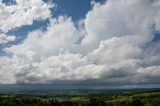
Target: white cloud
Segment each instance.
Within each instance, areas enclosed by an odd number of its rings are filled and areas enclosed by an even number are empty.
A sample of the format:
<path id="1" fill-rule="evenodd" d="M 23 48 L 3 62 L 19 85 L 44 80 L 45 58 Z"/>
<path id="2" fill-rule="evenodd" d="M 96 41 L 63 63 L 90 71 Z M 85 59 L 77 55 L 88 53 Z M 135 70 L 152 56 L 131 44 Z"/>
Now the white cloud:
<path id="1" fill-rule="evenodd" d="M 78 31 L 71 20 L 71 18 L 66 18 L 61 16 L 57 19 L 55 19 L 51 20 L 51 22 L 48 26 L 46 31 L 37 30 L 30 33 L 29 33 L 28 37 L 24 40 L 22 44 L 16 45 L 13 46 L 9 48 L 5 48 L 5 51 L 9 52 L 13 54 L 27 56 L 28 59 L 27 52 L 29 56 L 31 54 L 35 55 L 34 57 L 39 59 L 45 57 L 47 57 L 51 55 L 57 55 L 66 51 L 75 51 L 75 52 L 79 49 L 76 43 L 81 36 L 81 32 Z"/>
<path id="2" fill-rule="evenodd" d="M 50 17 L 51 15 L 50 8 L 53 7 L 49 4 L 48 4 L 41 0 L 16 0 L 16 4 L 10 5 L 6 5 L 1 2 L 0 3 L 0 31 L 3 32 L 7 32 L 12 29 L 20 27 L 24 25 L 31 25 L 33 22 L 33 20 L 44 20 Z"/>
<path id="3" fill-rule="evenodd" d="M 99 4 L 95 4 L 93 7 L 93 10 L 87 13 L 85 22 L 86 30 L 87 34 L 85 38 L 84 40 L 83 38 L 83 43 L 84 45 L 88 45 L 88 48 L 89 50 L 95 48 L 99 46 L 99 44 L 102 40 L 109 39 L 116 36 L 117 37 L 119 37 L 129 35 L 134 35 L 144 33 L 144 32 L 147 33 L 155 23 L 156 22 L 154 22 L 159 10 L 159 6 L 152 5 L 152 4 L 151 0 L 109 0 L 103 5 Z"/>
<path id="4" fill-rule="evenodd" d="M 7 57 L 2 57 L 1 55 L 0 60 L 0 83 L 3 84 L 11 84 L 15 83 L 16 80 L 15 75 L 16 71 L 16 67 L 15 69 L 16 65 L 15 66 L 14 61 L 11 61 L 13 60 Z M 14 68 L 15 70 L 13 70 Z"/>
<path id="5" fill-rule="evenodd" d="M 13 41 L 17 38 L 14 36 L 9 36 L 5 34 L 0 34 L 0 44 L 8 43 L 8 42 Z"/>
<path id="6" fill-rule="evenodd" d="M 14 73 L 15 74 L 17 79 L 16 83 L 49 83 L 55 80 L 84 80 L 92 78 L 96 78 L 100 77 L 99 72 L 102 68 L 103 66 L 88 63 L 86 57 L 82 55 L 84 54 L 79 54 L 78 52 L 80 48 L 80 45 L 76 43 L 83 34 L 75 27 L 73 21 L 72 23 L 71 18 L 66 18 L 61 16 L 57 19 L 51 20 L 51 22 L 46 31 L 43 31 L 39 30 L 31 32 L 28 36 L 21 44 L 12 46 L 8 48 L 6 48 L 3 50 L 12 55 L 12 60 L 14 60 L 18 69 L 16 74 Z M 92 70 L 87 70 L 90 69 Z"/>
<path id="7" fill-rule="evenodd" d="M 67 81 L 67 80 L 71 81 L 82 80 L 91 79 L 99 77 L 99 72 L 102 68 L 102 66 L 98 66 L 93 64 L 88 64 L 85 58 L 83 57 L 79 54 L 73 54 L 67 53 L 65 54 L 56 56 L 52 56 L 45 59 L 39 63 L 33 63 L 32 66 L 28 66 L 28 69 L 24 70 L 21 71 L 16 74 L 18 83 L 51 83 L 58 80 L 59 81 Z M 89 71 L 86 71 L 87 70 Z"/>
<path id="8" fill-rule="evenodd" d="M 0 77 L 1 82 L 22 83 L 58 83 L 59 81 L 66 82 L 83 81 L 92 80 L 114 85 L 115 84 L 121 84 L 150 83 L 154 83 L 155 81 L 159 81 L 158 76 L 160 72 L 158 71 L 160 63 L 159 62 L 160 57 L 159 53 L 160 51 L 159 42 L 153 42 L 154 31 L 159 31 L 159 18 L 158 18 L 160 10 L 159 5 L 155 5 L 155 2 L 159 2 L 158 0 L 154 2 L 150 0 L 109 0 L 103 4 L 94 3 L 92 11 L 89 11 L 84 20 L 84 25 L 75 26 L 71 18 L 61 16 L 55 19 L 50 19 L 50 23 L 45 31 L 40 29 L 29 33 L 24 41 L 19 44 L 4 48 L 4 51 L 10 55 L 10 57 L 1 57 L 0 59 L 5 62 L 5 64 L 1 62 L 0 65 L 1 74 L 5 74 L 10 73 L 11 78 L 4 79 Z M 31 2 L 27 2 L 25 3 L 19 3 L 25 5 Z M 83 24 L 81 20 L 79 23 Z"/>
<path id="9" fill-rule="evenodd" d="M 102 64 L 107 62 L 108 63 L 112 63 L 121 61 L 129 59 L 134 59 L 139 57 L 139 55 L 141 55 L 142 50 L 137 45 L 131 44 L 131 41 L 129 44 L 129 39 L 125 39 L 125 37 L 123 38 L 114 38 L 104 41 L 102 41 L 98 49 L 96 49 L 92 52 L 88 54 L 89 59 L 91 60 L 99 63 Z"/>

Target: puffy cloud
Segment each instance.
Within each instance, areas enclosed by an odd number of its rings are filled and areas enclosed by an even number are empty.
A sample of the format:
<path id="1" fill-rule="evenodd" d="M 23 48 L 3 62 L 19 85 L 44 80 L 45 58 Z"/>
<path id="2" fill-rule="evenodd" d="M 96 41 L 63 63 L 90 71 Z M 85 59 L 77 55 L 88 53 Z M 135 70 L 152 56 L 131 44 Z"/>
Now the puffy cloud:
<path id="1" fill-rule="evenodd" d="M 134 80 L 136 83 L 142 83 L 147 84 L 145 83 L 149 84 L 151 83 L 154 84 L 159 84 L 159 80 L 160 76 L 159 78 L 160 73 L 159 70 L 160 70 L 160 66 L 159 65 L 157 66 L 152 66 L 144 68 L 141 68 L 139 69 L 137 74 Z"/>
<path id="2" fill-rule="evenodd" d="M 160 8 L 158 4 L 159 0 L 108 0 L 105 4 L 93 3 L 93 9 L 88 12 L 85 19 L 79 22 L 80 25 L 77 27 L 70 17 L 61 16 L 55 19 L 50 19 L 50 24 L 48 25 L 46 30 L 39 29 L 29 33 L 24 41 L 18 44 L 7 47 L 3 49 L 11 57 L 1 57 L 0 59 L 6 63 L 1 62 L 0 65 L 1 74 L 6 74 L 10 73 L 11 78 L 0 78 L 1 82 L 22 83 L 56 83 L 75 82 L 90 83 L 93 81 L 94 84 L 109 84 L 114 85 L 129 84 L 150 83 L 154 83 L 159 81 L 159 71 L 158 71 L 160 63 L 159 61 L 160 57 L 159 52 L 160 52 L 159 41 L 155 42 L 153 41 L 154 35 L 154 31 L 159 31 L 159 18 Z"/>
<path id="3" fill-rule="evenodd" d="M 55 81 L 56 80 L 78 80 L 84 80 L 98 78 L 100 77 L 100 72 L 102 69 L 103 65 L 96 65 L 91 63 L 87 61 L 86 57 L 79 53 L 80 45 L 76 42 L 82 37 L 83 33 L 84 32 L 81 32 L 76 28 L 74 24 L 71 20 L 71 18 L 67 18 L 60 16 L 58 19 L 50 20 L 50 25 L 48 25 L 47 31 L 43 31 L 39 30 L 31 32 L 25 40 L 20 44 L 16 45 L 6 48 L 4 48 L 4 51 L 12 55 L 12 59 L 15 63 L 17 67 L 16 68 L 16 73 L 14 73 L 14 74 L 17 79 L 16 83 L 50 83 Z"/>
<path id="4" fill-rule="evenodd" d="M 30 58 L 28 56 L 34 55 L 35 59 L 39 59 L 42 57 L 47 57 L 51 55 L 57 55 L 66 51 L 70 51 L 75 52 L 79 49 L 76 43 L 82 35 L 76 28 L 74 24 L 71 20 L 71 18 L 66 18 L 62 16 L 61 16 L 57 19 L 50 20 L 50 24 L 48 26 L 46 31 L 37 30 L 30 33 L 29 33 L 28 37 L 24 40 L 22 44 L 11 46 L 13 47 L 5 48 L 4 50 L 9 53 L 15 54 L 20 56 L 21 55 L 26 56 L 26 58 Z"/>
<path id="5" fill-rule="evenodd" d="M 17 79 L 18 78 L 17 82 L 20 83 L 52 83 L 56 81 L 64 81 L 69 80 L 67 81 L 80 80 L 86 80 L 91 78 L 91 79 L 99 77 L 99 72 L 102 68 L 102 66 L 98 66 L 93 64 L 88 64 L 85 58 L 83 57 L 79 54 L 73 54 L 67 53 L 65 54 L 56 56 L 52 56 L 44 59 L 41 62 L 32 64 L 32 66 L 29 66 L 23 70 L 16 74 Z M 86 71 L 87 70 L 89 71 Z"/>
<path id="6" fill-rule="evenodd" d="M 158 27 L 158 21 L 159 19 L 157 15 L 158 15 L 159 9 L 160 7 L 156 5 L 153 5 L 153 2 L 150 0 L 109 0 L 103 5 L 97 3 L 93 6 L 93 10 L 87 13 L 85 23 L 86 28 L 86 32 L 87 34 L 83 40 L 83 44 L 86 45 L 88 45 L 88 49 L 90 50 L 99 46 L 99 43 L 105 39 L 109 39 L 116 36 L 117 37 L 119 37 L 129 35 L 133 35 L 140 34 L 145 32 L 146 34 L 152 27 L 152 26 L 156 24 Z M 157 22 L 155 22 L 155 19 L 157 19 Z"/>
<path id="7" fill-rule="evenodd" d="M 124 37 L 118 38 L 114 37 L 114 38 L 104 41 L 102 41 L 98 49 L 96 49 L 88 54 L 88 58 L 92 61 L 98 62 L 98 63 L 102 64 L 107 62 L 108 63 L 118 62 L 121 61 L 129 59 L 134 59 L 139 58 L 139 54 L 140 56 L 142 51 L 138 46 L 139 45 L 133 44 L 135 43 L 133 37 Z M 133 42 L 129 41 L 132 40 Z"/>
<path id="8" fill-rule="evenodd" d="M 6 56 L 2 57 L 1 55 L 0 60 L 0 83 L 3 84 L 11 84 L 15 83 L 16 80 L 15 76 L 16 70 L 12 70 L 17 68 L 14 68 L 17 66 L 15 65 L 13 60 L 8 57 L 4 57 Z"/>
<path id="9" fill-rule="evenodd" d="M 9 36 L 5 34 L 0 34 L 0 44 L 8 43 L 8 42 L 13 41 L 17 38 L 14 36 Z"/>
<path id="10" fill-rule="evenodd" d="M 50 17 L 51 15 L 50 8 L 53 7 L 49 4 L 48 4 L 41 0 L 26 0 L 28 1 L 20 0 L 16 0 L 16 4 L 10 5 L 6 5 L 1 2 L 0 3 L 0 31 L 3 32 L 7 32 L 12 29 L 15 28 L 20 27 L 24 25 L 31 25 L 33 22 L 33 20 L 44 20 Z"/>

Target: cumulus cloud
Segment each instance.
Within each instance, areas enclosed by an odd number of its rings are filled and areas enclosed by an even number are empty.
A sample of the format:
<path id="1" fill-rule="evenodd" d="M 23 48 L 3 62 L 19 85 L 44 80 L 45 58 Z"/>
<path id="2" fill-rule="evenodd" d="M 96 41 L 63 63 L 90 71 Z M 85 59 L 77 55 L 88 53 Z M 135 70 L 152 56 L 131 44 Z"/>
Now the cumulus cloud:
<path id="1" fill-rule="evenodd" d="M 0 60 L 0 83 L 3 84 L 11 84 L 15 83 L 16 79 L 14 74 L 16 74 L 14 73 L 17 71 L 12 69 L 16 69 L 16 65 L 14 64 L 14 60 L 10 59 L 11 58 L 4 56 L 3 58 L 1 55 Z"/>
<path id="2" fill-rule="evenodd" d="M 96 84 L 108 84 L 113 85 L 120 84 L 158 83 L 159 79 L 160 53 L 159 41 L 155 42 L 153 40 L 155 36 L 154 33 L 160 31 L 159 26 L 160 19 L 159 18 L 160 9 L 159 0 L 108 0 L 103 4 L 97 3 L 93 3 L 93 8 L 87 13 L 86 18 L 79 22 L 80 25 L 77 27 L 70 17 L 60 16 L 54 19 L 50 18 L 50 23 L 45 31 L 40 29 L 30 32 L 24 40 L 20 43 L 9 47 L 5 47 L 3 50 L 10 55 L 10 57 L 4 56 L 0 58 L 4 62 L 0 62 L 0 66 L 1 74 L 7 75 L 8 74 L 11 78 L 0 77 L 1 82 L 20 83 L 48 83 L 69 82 L 83 82 L 83 83 L 92 81 Z"/>
<path id="3" fill-rule="evenodd" d="M 7 52 L 11 52 L 13 54 L 26 56 L 27 52 L 29 54 L 27 55 L 33 54 L 35 58 L 39 59 L 42 57 L 47 57 L 51 55 L 57 55 L 66 51 L 75 51 L 75 52 L 79 49 L 76 43 L 82 35 L 76 28 L 74 24 L 71 20 L 71 18 L 66 18 L 62 16 L 61 16 L 57 19 L 50 20 L 50 24 L 48 26 L 46 31 L 37 30 L 29 33 L 28 37 L 24 40 L 22 44 L 18 45 L 15 45 L 9 48 L 7 48 L 3 49 Z M 29 58 L 28 55 L 27 58 Z"/>
<path id="4" fill-rule="evenodd" d="M 0 44 L 8 43 L 8 42 L 13 41 L 17 38 L 14 36 L 9 36 L 5 34 L 0 34 Z"/>
<path id="5" fill-rule="evenodd" d="M 159 5 L 157 6 L 153 5 L 153 1 L 152 3 L 151 0 L 127 0 L 129 1 L 121 0 L 108 0 L 106 4 L 104 5 L 99 4 L 95 4 L 92 11 L 91 11 L 87 13 L 85 23 L 87 34 L 84 40 L 83 38 L 83 43 L 84 45 L 88 45 L 89 50 L 94 48 L 98 47 L 100 42 L 105 39 L 109 39 L 113 37 L 114 36 L 119 37 L 129 35 L 134 35 L 143 33 L 145 32 L 146 34 L 155 23 L 158 27 L 158 22 L 155 22 L 155 19 L 159 20 L 157 14 L 158 16 L 159 10 Z"/>
<path id="6" fill-rule="evenodd" d="M 69 80 L 67 81 L 80 80 L 86 80 L 91 78 L 95 78 L 99 77 L 99 72 L 102 67 L 103 66 L 99 66 L 92 64 L 87 64 L 87 63 L 86 59 L 79 54 L 73 54 L 67 53 L 65 54 L 56 56 L 52 56 L 47 58 L 42 61 L 41 62 L 32 64 L 33 65 L 26 68 L 30 68 L 19 72 L 15 75 L 18 77 L 18 83 L 51 83 L 58 80 L 59 81 L 64 81 Z"/>
<path id="7" fill-rule="evenodd" d="M 28 1 L 20 0 L 15 0 L 16 4 L 10 5 L 2 4 L 4 3 L 0 2 L 0 31 L 3 32 L 7 32 L 12 29 L 15 28 L 20 27 L 24 25 L 30 25 L 32 24 L 34 20 L 44 20 L 50 17 L 51 16 L 50 7 L 51 9 L 52 5 L 46 3 L 42 0 L 26 0 Z"/>

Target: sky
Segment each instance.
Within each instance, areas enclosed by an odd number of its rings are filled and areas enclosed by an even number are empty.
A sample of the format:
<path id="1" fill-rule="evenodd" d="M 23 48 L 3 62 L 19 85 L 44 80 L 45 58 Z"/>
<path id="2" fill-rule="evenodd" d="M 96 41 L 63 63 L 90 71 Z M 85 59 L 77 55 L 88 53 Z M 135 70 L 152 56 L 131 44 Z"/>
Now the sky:
<path id="1" fill-rule="evenodd" d="M 139 85 L 150 86 L 160 84 L 160 0 L 85 0 L 0 0 L 0 84 L 65 84 L 90 85 L 110 86 L 132 86 Z"/>

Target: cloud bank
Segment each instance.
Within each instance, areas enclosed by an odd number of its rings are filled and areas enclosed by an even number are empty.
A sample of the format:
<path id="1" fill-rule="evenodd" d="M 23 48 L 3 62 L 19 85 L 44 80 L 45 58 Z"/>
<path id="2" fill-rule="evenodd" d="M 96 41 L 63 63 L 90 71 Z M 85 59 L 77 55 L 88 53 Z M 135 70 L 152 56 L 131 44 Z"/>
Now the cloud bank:
<path id="1" fill-rule="evenodd" d="M 5 32 L 15 27 L 19 27 L 27 24 L 31 24 L 33 20 L 36 20 L 49 18 L 50 22 L 46 30 L 38 29 L 29 33 L 26 38 L 21 43 L 8 47 L 4 47 L 3 50 L 8 55 L 0 57 L 0 83 L 27 83 L 31 84 L 38 83 L 53 83 L 64 82 L 71 83 L 73 82 L 80 83 L 93 81 L 96 86 L 96 84 L 115 85 L 140 84 L 155 84 L 160 82 L 160 48 L 159 41 L 154 41 L 155 37 L 160 35 L 155 35 L 156 32 L 160 33 L 160 0 L 109 0 L 102 4 L 98 3 L 93 3 L 92 9 L 86 14 L 86 18 L 78 22 L 78 26 L 72 21 L 71 17 L 61 16 L 57 18 L 52 18 L 50 15 L 50 6 L 40 0 L 30 0 L 27 2 L 19 2 L 22 0 L 17 0 L 17 4 L 10 7 L 1 4 L 1 14 L 7 14 L 0 22 L 0 29 Z M 23 16 L 19 21 L 15 23 L 15 18 L 18 14 Z M 13 13 L 8 13 L 6 9 L 13 8 Z M 22 8 L 23 14 L 16 8 Z M 27 7 L 31 3 L 33 8 Z M 11 22 L 11 24 L 6 24 L 7 22 Z M 27 9 L 24 8 L 26 5 Z"/>

